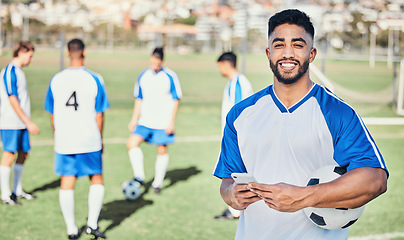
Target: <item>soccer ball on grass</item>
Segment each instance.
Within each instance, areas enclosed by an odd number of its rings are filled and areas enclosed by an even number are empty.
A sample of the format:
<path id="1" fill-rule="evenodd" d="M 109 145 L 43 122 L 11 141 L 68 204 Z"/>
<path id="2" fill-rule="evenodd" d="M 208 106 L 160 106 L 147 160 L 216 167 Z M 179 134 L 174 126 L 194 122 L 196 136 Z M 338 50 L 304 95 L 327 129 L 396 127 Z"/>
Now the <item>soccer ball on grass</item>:
<path id="1" fill-rule="evenodd" d="M 309 219 L 315 224 L 320 227 L 327 229 L 343 229 L 348 227 L 355 223 L 364 211 L 365 205 L 354 209 L 342 208 L 318 208 L 310 207 L 303 209 L 304 212 Z M 308 182 L 307 186 L 312 185 L 329 182 L 334 180 L 342 175 L 346 173 L 346 168 L 333 165 L 329 165 L 320 168 L 314 172 L 312 174 Z"/>
<path id="2" fill-rule="evenodd" d="M 137 199 L 141 196 L 142 192 L 141 191 L 141 184 L 137 181 L 133 180 L 129 180 L 122 183 L 122 190 L 126 199 L 132 201 L 136 200 Z"/>

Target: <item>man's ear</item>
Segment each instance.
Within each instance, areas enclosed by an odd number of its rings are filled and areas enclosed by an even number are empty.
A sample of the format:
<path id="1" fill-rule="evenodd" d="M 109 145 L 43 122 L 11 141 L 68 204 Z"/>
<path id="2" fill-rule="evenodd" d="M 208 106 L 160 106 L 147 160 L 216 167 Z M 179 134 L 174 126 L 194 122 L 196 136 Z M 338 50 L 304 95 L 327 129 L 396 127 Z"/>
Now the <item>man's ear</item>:
<path id="1" fill-rule="evenodd" d="M 87 56 L 86 55 L 86 51 L 84 49 L 82 53 L 83 57 Z"/>
<path id="2" fill-rule="evenodd" d="M 310 58 L 309 59 L 311 64 L 313 62 L 315 58 L 317 53 L 317 49 L 313 47 L 310 52 Z"/>
<path id="3" fill-rule="evenodd" d="M 70 57 L 70 53 L 67 49 L 66 54 L 69 58 Z"/>
<path id="4" fill-rule="evenodd" d="M 270 58 L 270 49 L 268 48 L 266 48 L 266 54 L 269 61 Z"/>

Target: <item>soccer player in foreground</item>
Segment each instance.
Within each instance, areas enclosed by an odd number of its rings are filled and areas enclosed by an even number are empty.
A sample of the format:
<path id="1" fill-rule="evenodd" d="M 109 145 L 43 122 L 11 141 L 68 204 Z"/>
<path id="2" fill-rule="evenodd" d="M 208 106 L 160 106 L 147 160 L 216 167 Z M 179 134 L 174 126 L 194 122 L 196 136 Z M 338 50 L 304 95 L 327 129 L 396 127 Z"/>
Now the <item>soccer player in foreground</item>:
<path id="1" fill-rule="evenodd" d="M 182 96 L 182 93 L 179 80 L 175 72 L 168 68 L 163 66 L 164 53 L 162 48 L 155 48 L 150 59 L 150 67 L 141 73 L 135 84 L 134 91 L 135 103 L 132 118 L 128 126 L 128 128 L 131 133 L 127 143 L 129 157 L 133 170 L 135 180 L 142 184 L 145 178 L 144 167 L 143 153 L 139 145 L 144 141 L 157 146 L 157 156 L 155 166 L 155 176 L 152 185 L 155 193 L 160 193 L 163 182 L 169 162 L 169 156 L 167 152 L 167 145 L 174 142 L 174 138 L 175 120 L 179 105 L 179 101 Z"/>
<path id="2" fill-rule="evenodd" d="M 104 112 L 109 108 L 109 104 L 103 79 L 99 74 L 90 71 L 84 67 L 85 47 L 83 42 L 79 39 L 73 39 L 68 44 L 68 55 L 70 59 L 70 67 L 54 75 L 50 82 L 45 102 L 45 110 L 51 114 L 51 119 L 54 130 L 55 150 L 55 173 L 61 176 L 61 188 L 59 192 L 59 200 L 61 209 L 67 228 L 68 239 L 78 239 L 81 235 L 75 223 L 74 208 L 74 187 L 77 177 L 89 176 L 91 183 L 88 198 L 88 220 L 84 231 L 96 239 L 104 239 L 105 235 L 98 228 L 98 219 L 101 209 L 105 190 L 103 185 L 102 170 L 102 136 Z"/>
<path id="3" fill-rule="evenodd" d="M 214 171 L 214 175 L 222 179 L 220 190 L 221 196 L 229 206 L 243 211 L 240 217 L 235 239 L 326 239 L 335 240 L 348 238 L 348 229 L 338 230 L 329 230 L 321 228 L 309 221 L 302 209 L 308 207 L 335 208 L 355 208 L 365 204 L 386 191 L 388 174 L 384 160 L 359 115 L 348 105 L 325 88 L 312 82 L 309 76 L 309 63 L 313 62 L 317 52 L 313 46 L 314 36 L 314 28 L 308 16 L 299 10 L 285 10 L 270 17 L 268 25 L 268 46 L 266 53 L 270 67 L 274 75 L 274 84 L 253 95 L 230 110 L 226 122 L 219 161 Z M 311 173 L 324 165 L 338 165 L 347 167 L 348 172 L 334 181 L 305 187 Z M 244 185 L 236 185 L 230 174 L 246 172 L 254 176 L 257 182 Z"/>
<path id="4" fill-rule="evenodd" d="M 36 197 L 23 191 L 21 181 L 25 160 L 27 159 L 30 148 L 29 133 L 34 134 L 39 134 L 39 129 L 36 124 L 31 121 L 30 116 L 30 99 L 27 87 L 27 82 L 22 67 L 30 65 L 34 52 L 34 47 L 30 42 L 19 41 L 13 51 L 13 59 L 1 72 L 0 97 L 1 106 L 0 107 L 0 125 L 1 139 L 3 143 L 3 151 L 0 169 L 1 195 L 1 200 L 3 204 L 16 205 L 21 205 L 16 199 L 23 198 L 30 200 Z M 16 152 L 18 153 L 16 162 L 14 165 L 14 184 L 13 191 L 10 190 L 10 178 L 11 166 L 14 161 Z"/>
<path id="5" fill-rule="evenodd" d="M 251 85 L 247 78 L 242 74 L 237 71 L 237 56 L 232 52 L 225 52 L 217 60 L 220 73 L 229 80 L 224 90 L 222 104 L 221 122 L 221 126 L 222 134 L 225 126 L 227 114 L 232 107 L 239 102 L 254 93 Z M 240 211 L 233 208 L 229 206 L 221 215 L 215 216 L 216 219 L 237 219 L 240 215 Z"/>

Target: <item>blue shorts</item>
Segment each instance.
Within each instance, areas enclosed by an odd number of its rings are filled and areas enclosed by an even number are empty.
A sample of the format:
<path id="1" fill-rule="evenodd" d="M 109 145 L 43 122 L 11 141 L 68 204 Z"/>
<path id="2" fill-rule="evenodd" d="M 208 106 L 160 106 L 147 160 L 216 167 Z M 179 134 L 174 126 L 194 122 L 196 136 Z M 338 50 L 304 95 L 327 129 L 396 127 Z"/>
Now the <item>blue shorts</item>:
<path id="1" fill-rule="evenodd" d="M 3 151 L 14 153 L 18 151 L 21 151 L 26 153 L 30 151 L 31 147 L 30 149 L 29 133 L 27 129 L 1 129 L 0 131 L 2 143 L 3 143 Z"/>
<path id="2" fill-rule="evenodd" d="M 100 174 L 102 174 L 102 150 L 94 152 L 75 154 L 61 154 L 55 153 L 55 173 L 62 176 L 77 176 L 75 177 L 90 176 Z"/>
<path id="3" fill-rule="evenodd" d="M 141 136 L 146 142 L 157 145 L 165 145 L 176 142 L 175 141 L 175 139 L 174 134 L 169 134 L 171 135 L 166 134 L 165 130 L 161 129 L 154 129 L 146 127 L 141 125 L 137 125 L 136 129 L 131 133 Z"/>

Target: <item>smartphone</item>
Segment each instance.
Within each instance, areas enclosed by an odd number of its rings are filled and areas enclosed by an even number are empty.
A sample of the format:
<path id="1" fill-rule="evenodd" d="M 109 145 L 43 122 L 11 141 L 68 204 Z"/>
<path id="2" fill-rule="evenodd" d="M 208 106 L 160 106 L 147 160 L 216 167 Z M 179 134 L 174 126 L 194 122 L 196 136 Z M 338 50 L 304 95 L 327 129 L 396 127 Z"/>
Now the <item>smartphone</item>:
<path id="1" fill-rule="evenodd" d="M 231 175 L 233 179 L 236 183 L 241 185 L 243 184 L 247 184 L 251 182 L 256 182 L 255 178 L 247 173 L 232 173 Z"/>

